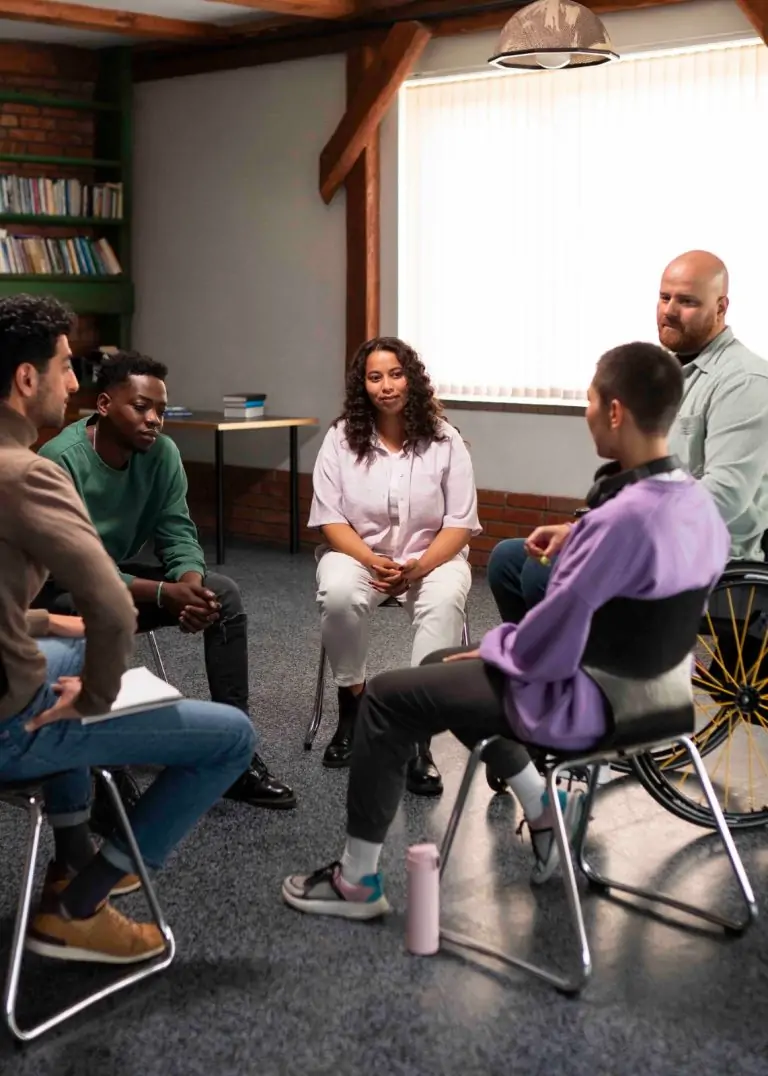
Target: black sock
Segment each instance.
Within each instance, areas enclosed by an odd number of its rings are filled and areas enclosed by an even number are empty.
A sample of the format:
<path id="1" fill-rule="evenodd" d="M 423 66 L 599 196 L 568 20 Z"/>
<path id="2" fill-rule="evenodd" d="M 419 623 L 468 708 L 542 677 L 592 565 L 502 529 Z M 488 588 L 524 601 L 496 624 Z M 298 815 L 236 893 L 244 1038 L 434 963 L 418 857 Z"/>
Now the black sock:
<path id="1" fill-rule="evenodd" d="M 67 866 L 77 871 L 82 870 L 94 857 L 96 853 L 96 847 L 91 832 L 89 823 L 85 821 L 72 826 L 62 827 L 54 827 L 55 859 L 58 864 Z"/>
<path id="2" fill-rule="evenodd" d="M 124 869 L 114 866 L 99 853 L 87 866 L 78 873 L 62 894 L 61 902 L 66 912 L 74 918 L 79 919 L 87 918 L 95 913 L 98 907 L 108 896 L 116 884 L 126 873 Z"/>

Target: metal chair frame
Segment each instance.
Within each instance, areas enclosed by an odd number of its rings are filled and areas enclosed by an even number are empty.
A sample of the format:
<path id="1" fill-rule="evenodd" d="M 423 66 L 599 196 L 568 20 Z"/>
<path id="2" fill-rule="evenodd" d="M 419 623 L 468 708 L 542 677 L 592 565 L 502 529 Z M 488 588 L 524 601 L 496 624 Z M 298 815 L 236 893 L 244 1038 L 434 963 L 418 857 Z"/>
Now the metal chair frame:
<path id="1" fill-rule="evenodd" d="M 103 768 L 96 768 L 95 773 L 105 784 L 142 885 L 154 921 L 166 941 L 164 953 L 137 967 L 110 984 L 90 993 L 77 1002 L 62 1009 L 43 1021 L 23 1028 L 19 1025 L 16 1012 L 26 936 L 30 914 L 43 817 L 42 798 L 39 781 L 0 785 L 0 801 L 27 812 L 29 827 L 21 890 L 17 906 L 10 957 L 3 998 L 3 1008 L 5 1023 L 16 1040 L 23 1043 L 33 1040 L 104 999 L 166 969 L 174 959 L 176 947 L 174 937 L 158 901 L 149 873 L 142 857 L 120 796 L 111 773 Z"/>
<path id="2" fill-rule="evenodd" d="M 305 734 L 304 743 L 305 750 L 311 750 L 322 721 L 323 708 L 325 689 L 325 672 L 327 656 L 326 650 L 321 641 L 319 662 L 316 683 L 316 688 L 311 717 Z M 465 646 L 469 645 L 469 621 L 467 611 L 465 607 L 463 624 L 462 628 L 461 645 Z M 388 598 L 376 608 L 399 608 L 400 604 L 396 599 Z"/>
<path id="3" fill-rule="evenodd" d="M 146 633 L 148 642 L 156 669 L 157 675 L 167 682 L 169 682 L 156 638 L 155 630 L 151 630 Z"/>
<path id="4" fill-rule="evenodd" d="M 555 819 L 554 829 L 567 896 L 571 934 L 578 952 L 578 966 L 574 972 L 563 974 L 526 960 L 509 952 L 447 929 L 441 929 L 441 939 L 461 949 L 469 949 L 494 958 L 507 967 L 519 968 L 550 984 L 566 995 L 576 995 L 583 989 L 592 972 L 592 961 L 575 871 L 574 860 L 592 888 L 604 893 L 611 889 L 654 903 L 661 904 L 723 928 L 727 933 L 742 934 L 756 918 L 757 906 L 752 888 L 697 748 L 688 735 L 681 735 L 670 741 L 652 743 L 620 750 L 605 750 L 577 757 L 551 757 L 546 768 L 547 788 Z M 670 745 L 680 745 L 686 749 L 700 781 L 715 820 L 715 827 L 728 857 L 738 888 L 746 906 L 745 917 L 735 920 L 715 912 L 685 903 L 669 896 L 612 879 L 599 872 L 587 860 L 584 846 L 598 783 L 600 764 L 626 760 L 636 754 Z M 558 780 L 564 773 L 577 767 L 588 767 L 590 776 L 580 831 L 576 836 L 572 853 L 557 792 Z M 495 736 L 480 741 L 470 754 L 442 843 L 440 854 L 440 879 L 444 878 L 457 829 L 465 808 L 472 782 L 487 746 L 499 737 Z"/>

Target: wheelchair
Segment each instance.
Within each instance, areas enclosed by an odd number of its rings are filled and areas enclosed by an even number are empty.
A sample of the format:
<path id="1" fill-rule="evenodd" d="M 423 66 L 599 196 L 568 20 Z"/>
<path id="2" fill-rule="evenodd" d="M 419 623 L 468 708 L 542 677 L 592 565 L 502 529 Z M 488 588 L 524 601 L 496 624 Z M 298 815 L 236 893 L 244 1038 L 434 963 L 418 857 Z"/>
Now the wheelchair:
<path id="1" fill-rule="evenodd" d="M 750 829 L 768 824 L 768 562 L 732 562 L 711 594 L 698 634 L 692 673 L 696 714 L 696 731 L 691 738 L 700 752 L 729 828 Z M 714 819 L 706 801 L 701 784 L 684 754 L 678 748 L 641 754 L 630 761 L 632 771 L 642 785 L 662 807 L 684 820 L 706 828 L 714 828 Z"/>

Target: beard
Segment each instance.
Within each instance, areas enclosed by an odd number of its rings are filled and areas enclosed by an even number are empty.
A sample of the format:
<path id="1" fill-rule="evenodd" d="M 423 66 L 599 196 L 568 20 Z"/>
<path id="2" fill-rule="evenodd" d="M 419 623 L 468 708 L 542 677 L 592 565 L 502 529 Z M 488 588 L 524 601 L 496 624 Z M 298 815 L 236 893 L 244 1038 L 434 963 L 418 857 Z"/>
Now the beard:
<path id="1" fill-rule="evenodd" d="M 671 352 L 680 356 L 698 354 L 712 337 L 716 324 L 716 317 L 714 314 L 703 323 L 693 328 L 686 328 L 678 324 L 669 325 L 662 323 L 658 328 L 660 344 Z"/>
<path id="2" fill-rule="evenodd" d="M 49 427 L 60 429 L 64 426 L 66 418 L 66 411 L 67 401 L 61 402 L 50 392 L 43 391 L 35 402 L 33 412 L 30 417 L 37 428 Z"/>

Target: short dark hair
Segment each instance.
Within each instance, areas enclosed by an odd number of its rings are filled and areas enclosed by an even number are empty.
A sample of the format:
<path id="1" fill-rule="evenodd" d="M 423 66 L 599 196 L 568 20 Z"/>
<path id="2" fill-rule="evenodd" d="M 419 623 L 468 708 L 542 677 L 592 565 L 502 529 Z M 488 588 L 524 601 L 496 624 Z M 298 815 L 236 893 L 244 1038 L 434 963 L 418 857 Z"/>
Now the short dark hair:
<path id="1" fill-rule="evenodd" d="M 167 380 L 168 368 L 162 363 L 136 351 L 119 350 L 109 355 L 105 356 L 99 365 L 96 375 L 95 382 L 96 388 L 99 393 L 104 392 L 117 385 L 127 383 L 130 377 L 134 375 L 142 375 L 155 377 L 162 381 Z"/>
<path id="2" fill-rule="evenodd" d="M 679 359 L 657 345 L 643 342 L 633 342 L 609 350 L 599 360 L 593 380 L 593 386 L 604 403 L 608 404 L 615 399 L 621 402 L 632 415 L 639 430 L 648 435 L 663 435 L 668 432 L 677 414 L 683 396 L 683 375 Z"/>
<path id="3" fill-rule="evenodd" d="M 30 363 L 41 373 L 45 371 L 56 350 L 57 341 L 63 335 L 70 335 L 75 321 L 75 316 L 71 309 L 53 297 L 21 294 L 0 299 L 0 400 L 9 398 L 17 369 L 23 364 Z"/>

